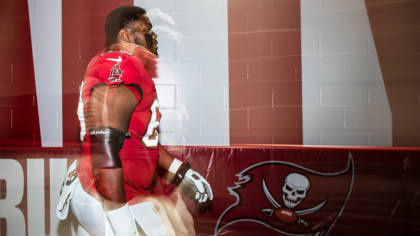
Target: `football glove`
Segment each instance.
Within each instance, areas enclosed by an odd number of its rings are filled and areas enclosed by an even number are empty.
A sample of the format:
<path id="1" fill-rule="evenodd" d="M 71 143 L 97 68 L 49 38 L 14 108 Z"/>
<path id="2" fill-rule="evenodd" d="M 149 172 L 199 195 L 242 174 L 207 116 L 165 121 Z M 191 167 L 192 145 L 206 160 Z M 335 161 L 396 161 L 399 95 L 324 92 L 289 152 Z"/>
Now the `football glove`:
<path id="1" fill-rule="evenodd" d="M 179 165 L 179 166 L 175 174 L 173 181 L 173 183 L 179 186 L 183 194 L 191 199 L 197 203 L 197 207 L 200 212 L 206 212 L 207 208 L 211 208 L 211 201 L 213 198 L 213 193 L 210 185 L 207 180 L 198 173 L 190 168 L 189 163 L 183 163 Z M 175 162 L 179 162 L 176 159 Z"/>
<path id="2" fill-rule="evenodd" d="M 198 203 L 204 203 L 213 199 L 213 195 L 212 190 L 209 183 L 198 173 L 191 169 L 188 169 L 186 172 L 184 177 L 180 184 L 180 187 L 183 193 Z"/>

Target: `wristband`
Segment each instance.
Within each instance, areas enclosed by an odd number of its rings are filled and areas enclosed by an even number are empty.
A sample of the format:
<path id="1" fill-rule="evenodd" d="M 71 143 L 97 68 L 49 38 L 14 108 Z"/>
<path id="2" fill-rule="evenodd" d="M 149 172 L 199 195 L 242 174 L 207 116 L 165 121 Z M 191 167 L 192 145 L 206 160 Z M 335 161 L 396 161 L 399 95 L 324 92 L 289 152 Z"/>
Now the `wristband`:
<path id="1" fill-rule="evenodd" d="M 188 163 L 183 163 L 178 169 L 178 170 L 175 175 L 175 176 L 172 181 L 173 184 L 175 185 L 179 185 L 185 176 L 186 172 L 190 169 L 190 164 Z"/>
<path id="2" fill-rule="evenodd" d="M 175 158 L 172 162 L 168 169 L 169 172 L 175 175 L 177 172 L 179 168 L 183 163 L 183 162 Z"/>

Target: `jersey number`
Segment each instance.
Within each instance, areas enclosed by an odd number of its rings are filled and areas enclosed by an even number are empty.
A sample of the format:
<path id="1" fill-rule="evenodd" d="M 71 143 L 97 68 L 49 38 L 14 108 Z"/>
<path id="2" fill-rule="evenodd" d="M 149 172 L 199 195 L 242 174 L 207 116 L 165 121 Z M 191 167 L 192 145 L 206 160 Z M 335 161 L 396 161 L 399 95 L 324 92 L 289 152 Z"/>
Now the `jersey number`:
<path id="1" fill-rule="evenodd" d="M 155 99 L 150 109 L 151 113 L 149 122 L 147 128 L 147 129 L 143 137 L 142 136 L 142 141 L 145 146 L 150 148 L 155 147 L 157 147 L 159 138 L 159 134 L 158 127 L 160 123 L 161 118 L 161 114 L 159 110 L 159 103 L 157 99 Z"/>

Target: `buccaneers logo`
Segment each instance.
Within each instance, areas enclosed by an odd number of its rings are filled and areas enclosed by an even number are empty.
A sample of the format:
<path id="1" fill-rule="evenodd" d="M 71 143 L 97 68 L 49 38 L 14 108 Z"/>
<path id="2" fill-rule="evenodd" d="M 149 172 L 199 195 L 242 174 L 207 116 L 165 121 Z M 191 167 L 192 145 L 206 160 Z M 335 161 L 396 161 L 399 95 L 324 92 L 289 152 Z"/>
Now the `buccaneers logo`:
<path id="1" fill-rule="evenodd" d="M 119 63 L 117 63 L 112 67 L 108 80 L 111 83 L 117 83 L 122 82 L 121 79 L 120 79 L 123 72 L 120 67 Z"/>
<path id="2" fill-rule="evenodd" d="M 240 181 L 235 182 L 236 186 L 228 188 L 229 193 L 238 199 L 222 213 L 217 222 L 214 234 L 217 235 L 233 224 L 241 222 L 252 222 L 260 224 L 286 235 L 327 235 L 342 213 L 351 193 L 354 177 L 354 166 L 352 156 L 349 152 L 347 163 L 337 163 L 327 163 L 336 171 L 328 172 L 320 172 L 292 163 L 281 161 L 271 161 L 261 162 L 250 166 L 236 175 Z"/>

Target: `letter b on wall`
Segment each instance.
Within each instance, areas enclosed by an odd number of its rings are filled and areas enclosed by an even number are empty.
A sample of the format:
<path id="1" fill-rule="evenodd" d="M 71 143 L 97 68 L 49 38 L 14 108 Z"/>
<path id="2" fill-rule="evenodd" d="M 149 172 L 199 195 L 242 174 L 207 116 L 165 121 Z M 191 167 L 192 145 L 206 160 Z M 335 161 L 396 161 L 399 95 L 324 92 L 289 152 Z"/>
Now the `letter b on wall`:
<path id="1" fill-rule="evenodd" d="M 15 160 L 7 159 L 0 159 L 0 180 L 0 184 L 5 184 L 7 187 L 1 186 L 0 189 L 5 189 L 5 193 L 1 194 L 2 198 L 0 198 L 0 218 L 6 219 L 6 227 L 7 235 L 26 235 L 25 228 L 25 219 L 23 213 L 17 206 L 22 200 L 24 189 L 24 178 L 22 166 Z M 4 231 L 4 229 L 0 229 L 0 232 Z M 16 227 L 20 225 L 22 227 Z"/>

